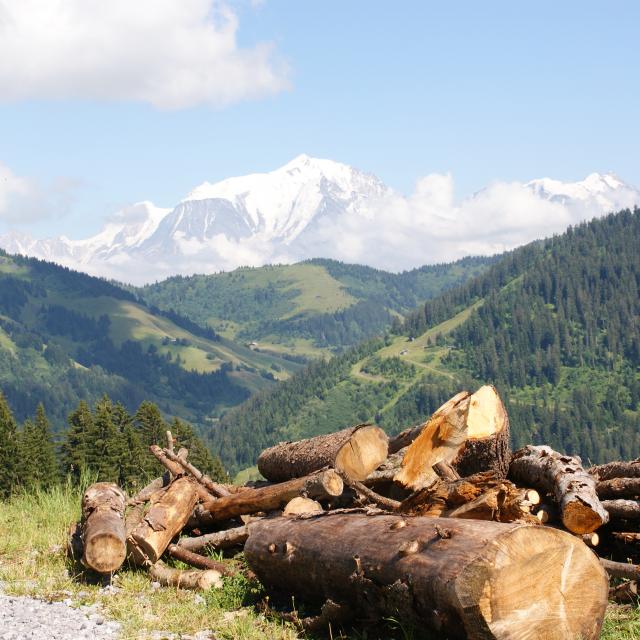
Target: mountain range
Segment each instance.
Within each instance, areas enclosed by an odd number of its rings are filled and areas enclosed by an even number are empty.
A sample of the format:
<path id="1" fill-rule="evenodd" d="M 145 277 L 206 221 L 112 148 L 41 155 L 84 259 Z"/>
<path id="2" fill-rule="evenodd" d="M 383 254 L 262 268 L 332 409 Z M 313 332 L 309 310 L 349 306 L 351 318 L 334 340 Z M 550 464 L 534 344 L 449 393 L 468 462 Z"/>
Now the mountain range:
<path id="1" fill-rule="evenodd" d="M 474 254 L 494 254 L 551 233 L 563 231 L 569 224 L 640 203 L 640 191 L 611 174 L 592 174 L 580 182 L 568 183 L 546 178 L 524 183 L 493 183 L 460 202 L 454 201 L 452 176 L 435 174 L 419 180 L 414 194 L 405 197 L 384 184 L 379 178 L 338 162 L 301 155 L 276 170 L 199 185 L 172 208 L 161 208 L 147 201 L 131 205 L 114 214 L 98 234 L 86 239 L 73 240 L 64 236 L 40 240 L 14 231 L 0 237 L 0 246 L 10 253 L 33 256 L 89 273 L 135 284 L 153 282 L 175 274 L 212 273 L 248 266 L 291 262 L 322 257 L 397 271 Z"/>

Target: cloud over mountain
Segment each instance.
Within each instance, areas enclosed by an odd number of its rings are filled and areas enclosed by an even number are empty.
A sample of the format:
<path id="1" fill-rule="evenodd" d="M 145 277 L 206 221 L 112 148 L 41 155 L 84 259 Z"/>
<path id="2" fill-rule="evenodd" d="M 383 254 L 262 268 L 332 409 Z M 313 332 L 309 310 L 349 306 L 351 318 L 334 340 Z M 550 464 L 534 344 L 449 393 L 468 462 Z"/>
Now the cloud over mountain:
<path id="1" fill-rule="evenodd" d="M 611 211 L 640 204 L 640 191 L 611 175 L 592 174 L 580 182 L 566 183 L 546 178 L 529 182 L 495 182 L 469 197 L 457 200 L 452 175 L 434 173 L 419 180 L 412 195 L 404 196 L 385 185 L 376 177 L 340 163 L 302 155 L 272 172 L 239 177 L 198 186 L 172 209 L 161 209 L 148 202 L 139 203 L 113 215 L 101 233 L 87 240 L 52 239 L 39 241 L 25 235 L 11 234 L 0 239 L 0 245 L 9 250 L 52 260 L 92 273 L 132 282 L 148 282 L 174 274 L 228 270 L 241 266 L 294 261 L 315 257 L 326 257 L 397 271 L 429 263 L 450 261 L 469 254 L 493 254 L 563 230 L 569 225 Z"/>
<path id="2" fill-rule="evenodd" d="M 180 109 L 202 104 L 222 107 L 241 100 L 258 98 L 281 91 L 288 86 L 286 64 L 276 58 L 271 44 L 261 43 L 249 48 L 240 47 L 237 42 L 238 17 L 226 3 L 215 0 L 18 0 L 0 0 L 0 101 L 12 101 L 26 99 L 74 99 L 147 102 L 161 109 Z"/>

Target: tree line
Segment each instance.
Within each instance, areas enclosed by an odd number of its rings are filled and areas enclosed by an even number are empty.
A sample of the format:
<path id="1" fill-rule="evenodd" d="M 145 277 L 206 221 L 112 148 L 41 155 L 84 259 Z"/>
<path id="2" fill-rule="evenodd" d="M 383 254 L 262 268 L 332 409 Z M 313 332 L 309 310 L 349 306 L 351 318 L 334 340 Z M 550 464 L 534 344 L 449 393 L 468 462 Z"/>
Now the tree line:
<path id="1" fill-rule="evenodd" d="M 66 432 L 56 438 L 52 432 L 43 404 L 38 405 L 35 415 L 19 425 L 4 395 L 0 391 L 0 498 L 7 498 L 17 491 L 27 491 L 55 486 L 67 478 L 77 483 L 84 476 L 99 481 L 114 482 L 130 490 L 140 488 L 151 479 L 162 474 L 164 470 L 148 451 L 149 445 L 166 443 L 166 431 L 170 430 L 177 446 L 189 448 L 189 460 L 202 471 L 218 481 L 227 481 L 227 475 L 218 457 L 211 454 L 189 424 L 175 417 L 170 422 L 166 422 L 157 406 L 144 400 L 133 414 L 128 413 L 122 404 L 113 402 L 106 394 L 92 406 L 83 401 L 68 415 Z"/>

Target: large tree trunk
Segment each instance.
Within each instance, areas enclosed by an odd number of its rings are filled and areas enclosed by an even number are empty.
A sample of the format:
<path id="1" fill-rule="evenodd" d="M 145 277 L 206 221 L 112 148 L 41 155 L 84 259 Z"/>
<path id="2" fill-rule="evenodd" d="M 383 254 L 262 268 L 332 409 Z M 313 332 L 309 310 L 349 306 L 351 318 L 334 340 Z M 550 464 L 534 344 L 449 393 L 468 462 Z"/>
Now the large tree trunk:
<path id="1" fill-rule="evenodd" d="M 162 555 L 174 536 L 180 532 L 188 520 L 197 502 L 197 483 L 190 478 L 182 477 L 174 481 L 158 501 L 149 509 L 129 536 L 128 541 L 130 550 L 136 563 L 141 564 L 156 563 Z"/>
<path id="2" fill-rule="evenodd" d="M 100 573 L 106 574 L 117 570 L 125 560 L 126 554 L 126 539 L 124 513 L 126 502 L 126 495 L 117 485 L 110 483 L 95 483 L 86 490 L 82 499 L 82 525 L 83 555 L 82 560 L 84 565 Z"/>
<path id="3" fill-rule="evenodd" d="M 640 496 L 640 477 L 636 478 L 624 478 L 620 477 L 598 482 L 596 487 L 598 496 L 602 499 L 633 498 Z"/>
<path id="4" fill-rule="evenodd" d="M 595 479 L 583 469 L 579 458 L 563 455 L 546 446 L 536 446 L 528 445 L 515 453 L 510 467 L 510 476 L 512 480 L 553 494 L 557 503 L 560 507 L 564 526 L 570 531 L 577 534 L 590 533 L 609 521 L 609 516 L 596 494 Z"/>
<path id="5" fill-rule="evenodd" d="M 333 467 L 356 480 L 363 480 L 386 459 L 388 451 L 388 440 L 386 434 L 377 426 L 364 424 L 345 429 L 341 431 L 294 442 L 286 442 L 280 443 L 263 451 L 258 458 L 258 469 L 265 478 L 273 482 L 279 482 L 308 475 L 317 470 L 327 467 Z"/>
<path id="6" fill-rule="evenodd" d="M 261 520 L 251 525 L 245 553 L 249 565 L 263 583 L 301 598 L 321 602 L 330 599 L 379 618 L 392 617 L 400 621 L 435 628 L 443 638 L 496 639 L 594 640 L 598 637 L 607 603 L 608 580 L 595 555 L 580 541 L 567 533 L 542 527 L 468 520 L 349 513 L 320 516 L 294 520 L 280 519 Z"/>
<path id="7" fill-rule="evenodd" d="M 467 427 L 466 423 L 470 402 L 470 395 L 467 391 L 457 395 L 438 409 L 424 426 L 418 436 L 407 448 L 401 463 L 401 468 L 393 479 L 411 490 L 420 490 L 433 484 L 439 479 L 432 466 L 440 462 L 451 462 L 457 457 L 467 438 Z"/>
<path id="8" fill-rule="evenodd" d="M 281 483 L 254 489 L 248 489 L 242 492 L 207 502 L 203 506 L 211 515 L 214 520 L 226 520 L 237 516 L 278 509 L 283 507 L 293 498 L 300 495 L 316 499 L 324 499 L 341 495 L 343 490 L 343 481 L 335 470 L 330 469 L 315 474 Z"/>
<path id="9" fill-rule="evenodd" d="M 616 461 L 601 465 L 594 466 L 588 469 L 588 472 L 596 477 L 601 481 L 608 480 L 615 478 L 640 478 L 640 459 L 630 462 Z"/>

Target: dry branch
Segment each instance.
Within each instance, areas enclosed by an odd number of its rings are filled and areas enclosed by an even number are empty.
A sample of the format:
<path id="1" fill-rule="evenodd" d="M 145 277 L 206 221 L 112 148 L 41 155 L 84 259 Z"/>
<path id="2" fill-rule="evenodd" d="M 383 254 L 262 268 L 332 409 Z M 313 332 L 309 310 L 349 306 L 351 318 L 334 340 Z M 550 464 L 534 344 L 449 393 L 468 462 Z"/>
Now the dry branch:
<path id="1" fill-rule="evenodd" d="M 218 497 L 224 497 L 230 495 L 230 491 L 222 485 L 213 481 L 210 477 L 203 473 L 193 465 L 187 461 L 182 459 L 177 455 L 165 448 L 163 451 L 167 458 L 181 467 L 184 471 L 188 473 L 212 495 Z"/>
<path id="2" fill-rule="evenodd" d="M 222 587 L 222 577 L 219 571 L 213 570 L 182 570 L 169 567 L 160 560 L 147 568 L 151 577 L 162 585 L 180 588 L 207 591 L 213 587 L 217 588 Z"/>
<path id="3" fill-rule="evenodd" d="M 246 525 L 245 526 L 237 527 L 196 537 L 184 537 L 179 540 L 178 545 L 188 550 L 196 552 L 206 549 L 210 551 L 231 548 L 237 546 L 243 545 L 248 537 L 248 529 Z"/>

